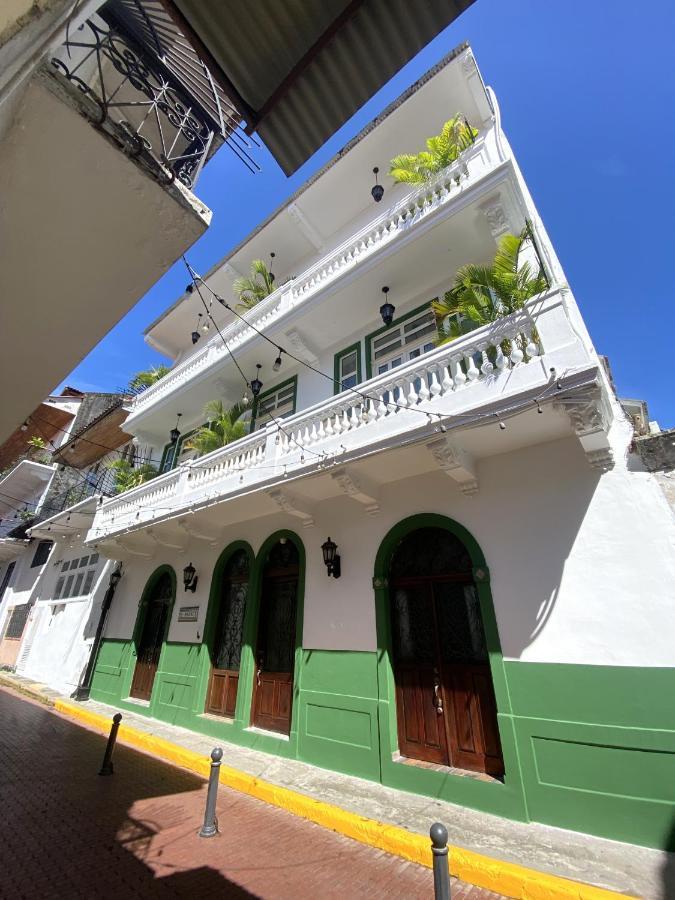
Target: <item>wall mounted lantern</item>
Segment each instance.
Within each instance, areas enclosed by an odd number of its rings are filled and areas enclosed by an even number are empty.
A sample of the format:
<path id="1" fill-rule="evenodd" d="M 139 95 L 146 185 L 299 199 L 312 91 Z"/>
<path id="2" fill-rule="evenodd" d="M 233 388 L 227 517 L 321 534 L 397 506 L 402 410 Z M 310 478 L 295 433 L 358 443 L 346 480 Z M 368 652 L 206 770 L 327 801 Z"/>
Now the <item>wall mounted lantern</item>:
<path id="1" fill-rule="evenodd" d="M 254 398 L 258 396 L 263 386 L 263 384 L 259 377 L 260 369 L 262 368 L 261 364 L 256 364 L 257 372 L 256 376 L 250 383 L 250 388 Z"/>
<path id="2" fill-rule="evenodd" d="M 119 562 L 116 567 L 110 575 L 109 580 L 109 587 L 114 590 L 117 586 L 123 575 L 122 568 Z"/>
<path id="3" fill-rule="evenodd" d="M 180 418 L 183 414 L 179 413 L 177 415 L 177 421 L 175 427 L 171 430 L 169 435 L 171 444 L 176 444 L 181 434 L 178 428 Z"/>
<path id="4" fill-rule="evenodd" d="M 385 297 L 385 301 L 380 308 L 380 313 L 384 324 L 388 327 L 392 323 L 395 311 L 394 305 L 389 302 L 388 297 L 389 287 L 387 286 L 382 287 L 382 291 Z"/>
<path id="5" fill-rule="evenodd" d="M 195 568 L 191 562 L 183 569 L 183 580 L 185 591 L 190 591 L 194 593 L 196 590 L 198 579 Z"/>
<path id="6" fill-rule="evenodd" d="M 323 561 L 327 568 L 328 577 L 340 578 L 341 573 L 341 557 L 336 553 L 337 549 L 337 545 L 328 537 L 327 541 L 322 544 Z"/>
<path id="7" fill-rule="evenodd" d="M 378 203 L 380 202 L 384 194 L 384 190 L 383 186 L 379 184 L 378 176 L 379 170 L 377 166 L 373 168 L 373 172 L 375 176 L 375 184 L 371 190 L 371 194 L 375 202 Z"/>

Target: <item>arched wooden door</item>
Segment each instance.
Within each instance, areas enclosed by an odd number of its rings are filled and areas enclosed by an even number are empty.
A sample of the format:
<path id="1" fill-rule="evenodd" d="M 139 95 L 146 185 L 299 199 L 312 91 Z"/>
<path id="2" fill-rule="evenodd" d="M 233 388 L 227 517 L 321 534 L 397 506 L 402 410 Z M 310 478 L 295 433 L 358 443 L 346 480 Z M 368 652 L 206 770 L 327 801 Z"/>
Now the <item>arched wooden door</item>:
<path id="1" fill-rule="evenodd" d="M 223 572 L 215 628 L 209 647 L 211 662 L 211 669 L 206 700 L 205 711 L 210 714 L 233 718 L 235 713 L 240 667 L 243 626 L 249 587 L 249 555 L 244 549 L 239 549 L 232 554 Z"/>
<path id="2" fill-rule="evenodd" d="M 299 579 L 299 558 L 298 549 L 290 539 L 282 539 L 272 547 L 263 571 L 256 648 L 256 670 L 252 708 L 252 724 L 263 729 L 288 734 L 290 729 L 292 706 L 298 583 Z"/>
<path id="3" fill-rule="evenodd" d="M 405 537 L 393 555 L 390 572 L 390 607 L 394 674 L 396 686 L 399 750 L 404 757 L 500 776 L 504 770 L 497 724 L 496 705 L 479 602 L 472 574 L 471 558 L 459 538 L 443 528 L 419 528 Z"/>
<path id="4" fill-rule="evenodd" d="M 131 698 L 147 701 L 151 699 L 152 690 L 159 662 L 162 647 L 168 627 L 173 600 L 173 583 L 169 573 L 165 572 L 158 579 L 153 587 L 151 595 L 147 603 L 140 635 L 136 645 L 137 658 L 130 693 Z"/>

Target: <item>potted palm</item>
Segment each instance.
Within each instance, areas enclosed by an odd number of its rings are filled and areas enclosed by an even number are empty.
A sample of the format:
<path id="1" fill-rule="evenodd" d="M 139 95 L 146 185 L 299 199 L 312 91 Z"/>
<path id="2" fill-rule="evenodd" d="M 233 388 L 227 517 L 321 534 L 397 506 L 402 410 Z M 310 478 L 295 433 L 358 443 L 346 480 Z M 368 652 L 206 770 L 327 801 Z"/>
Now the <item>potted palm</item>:
<path id="1" fill-rule="evenodd" d="M 209 453 L 243 437 L 248 433 L 248 424 L 243 418 L 247 410 L 242 404 L 236 404 L 228 410 L 221 401 L 210 401 L 204 408 L 204 414 L 207 419 L 207 424 L 198 429 L 186 444 L 187 449 L 193 449 L 198 451 L 200 455 Z"/>
<path id="2" fill-rule="evenodd" d="M 157 468 L 149 463 L 142 463 L 135 467 L 128 459 L 118 459 L 108 464 L 108 469 L 113 472 L 114 482 L 114 490 L 116 494 L 125 492 L 141 485 L 155 477 L 157 474 Z"/>
<path id="3" fill-rule="evenodd" d="M 445 123 L 439 135 L 426 139 L 427 150 L 413 154 L 399 154 L 390 161 L 390 175 L 396 183 L 404 183 L 414 185 L 422 185 L 435 175 L 456 161 L 462 152 L 473 143 L 479 131 L 469 125 L 465 117 L 458 113 Z"/>

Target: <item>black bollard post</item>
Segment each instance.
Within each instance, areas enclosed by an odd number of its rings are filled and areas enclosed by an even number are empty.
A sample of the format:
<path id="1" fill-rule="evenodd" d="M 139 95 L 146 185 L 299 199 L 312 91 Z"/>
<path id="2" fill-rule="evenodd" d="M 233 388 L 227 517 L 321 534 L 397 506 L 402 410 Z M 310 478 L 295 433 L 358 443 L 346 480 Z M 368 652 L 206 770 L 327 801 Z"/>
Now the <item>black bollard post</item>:
<path id="1" fill-rule="evenodd" d="M 430 836 L 432 844 L 434 887 L 434 900 L 450 900 L 450 884 L 448 858 L 448 849 L 447 845 L 448 835 L 447 829 L 440 823 L 434 823 L 430 829 Z"/>
<path id="2" fill-rule="evenodd" d="M 215 836 L 218 832 L 216 813 L 216 806 L 219 776 L 219 771 L 223 752 L 221 748 L 214 748 L 211 753 L 211 764 L 207 794 L 205 815 L 203 824 L 199 832 L 199 836 L 204 837 L 210 837 Z"/>
<path id="3" fill-rule="evenodd" d="M 98 774 L 102 776 L 113 775 L 113 767 L 112 758 L 120 723 L 122 719 L 122 714 L 118 713 L 113 716 L 113 720 L 101 768 Z"/>

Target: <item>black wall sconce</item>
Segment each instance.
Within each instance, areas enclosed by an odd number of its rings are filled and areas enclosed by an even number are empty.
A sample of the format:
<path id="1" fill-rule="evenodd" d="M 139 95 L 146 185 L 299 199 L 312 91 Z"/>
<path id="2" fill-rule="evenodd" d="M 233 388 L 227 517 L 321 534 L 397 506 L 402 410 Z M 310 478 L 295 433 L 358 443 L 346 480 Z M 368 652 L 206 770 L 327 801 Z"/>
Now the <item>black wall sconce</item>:
<path id="1" fill-rule="evenodd" d="M 337 549 L 337 545 L 328 537 L 327 541 L 322 544 L 323 561 L 327 568 L 328 577 L 340 578 L 341 573 L 341 557 L 336 553 Z"/>
<path id="2" fill-rule="evenodd" d="M 117 586 L 121 579 L 123 574 L 121 564 L 118 564 L 114 570 L 110 575 L 109 580 L 109 587 L 114 590 Z"/>
<path id="3" fill-rule="evenodd" d="M 378 175 L 379 171 L 379 167 L 374 167 L 373 172 L 375 176 L 375 184 L 371 190 L 371 194 L 375 202 L 378 203 L 380 202 L 384 194 L 384 190 L 383 186 L 379 184 Z"/>
<path id="4" fill-rule="evenodd" d="M 195 593 L 198 581 L 198 577 L 195 569 L 191 562 L 183 569 L 183 580 L 185 591 L 190 591 Z"/>
<path id="5" fill-rule="evenodd" d="M 394 305 L 389 302 L 388 295 L 390 289 L 385 285 L 382 289 L 385 298 L 385 302 L 380 306 L 380 313 L 384 324 L 388 327 L 392 323 L 395 311 Z"/>

